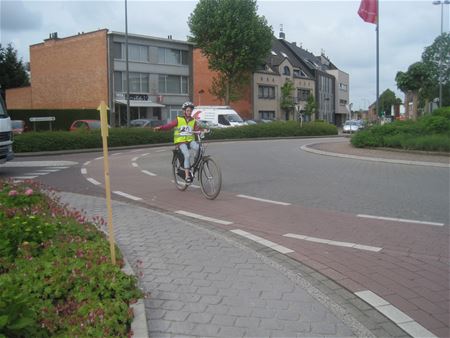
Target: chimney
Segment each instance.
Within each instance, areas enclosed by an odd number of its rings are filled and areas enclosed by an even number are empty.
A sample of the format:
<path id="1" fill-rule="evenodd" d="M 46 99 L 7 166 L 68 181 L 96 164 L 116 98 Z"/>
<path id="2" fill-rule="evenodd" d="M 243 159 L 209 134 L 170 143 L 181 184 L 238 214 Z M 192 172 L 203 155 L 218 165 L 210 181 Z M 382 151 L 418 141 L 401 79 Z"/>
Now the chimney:
<path id="1" fill-rule="evenodd" d="M 54 32 L 49 34 L 49 39 L 58 39 L 58 37 L 57 32 Z"/>
<path id="2" fill-rule="evenodd" d="M 168 39 L 171 40 L 172 40 L 172 35 L 168 35 Z"/>
<path id="3" fill-rule="evenodd" d="M 280 29 L 279 38 L 281 39 L 285 39 L 285 33 L 283 31 L 283 24 L 280 24 Z"/>
<path id="4" fill-rule="evenodd" d="M 296 42 L 294 42 L 296 41 L 292 42 L 292 45 L 297 46 Z"/>

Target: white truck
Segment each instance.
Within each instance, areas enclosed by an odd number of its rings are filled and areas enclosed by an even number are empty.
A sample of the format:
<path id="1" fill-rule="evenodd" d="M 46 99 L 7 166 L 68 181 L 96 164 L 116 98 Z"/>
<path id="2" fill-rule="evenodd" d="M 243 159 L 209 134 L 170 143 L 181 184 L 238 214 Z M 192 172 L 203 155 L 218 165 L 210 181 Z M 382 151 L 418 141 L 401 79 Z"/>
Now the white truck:
<path id="1" fill-rule="evenodd" d="M 213 127 L 223 128 L 237 126 L 242 126 L 246 124 L 235 110 L 228 106 L 197 106 L 194 110 L 192 114 L 197 120 L 204 122 Z"/>
<path id="2" fill-rule="evenodd" d="M 7 112 L 6 106 L 4 102 L 2 97 L 0 95 L 0 164 L 4 163 L 13 159 L 14 158 L 13 147 L 13 136 L 11 124 L 11 120 Z"/>

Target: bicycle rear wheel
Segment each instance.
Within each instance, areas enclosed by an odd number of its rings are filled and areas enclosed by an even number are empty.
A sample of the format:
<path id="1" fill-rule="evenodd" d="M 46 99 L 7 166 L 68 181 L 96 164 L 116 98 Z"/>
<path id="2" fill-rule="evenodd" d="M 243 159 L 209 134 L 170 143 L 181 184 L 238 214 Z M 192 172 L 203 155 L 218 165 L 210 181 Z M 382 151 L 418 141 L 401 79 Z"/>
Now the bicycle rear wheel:
<path id="1" fill-rule="evenodd" d="M 188 186 L 184 178 L 185 173 L 183 168 L 181 167 L 179 158 L 175 157 L 172 162 L 172 169 L 174 181 L 177 188 L 178 189 L 182 191 L 186 190 Z"/>
<path id="2" fill-rule="evenodd" d="M 207 158 L 202 162 L 199 174 L 201 190 L 205 197 L 212 200 L 216 198 L 219 194 L 221 189 L 222 179 L 221 172 L 219 166 L 215 162 L 215 161 L 210 158 Z"/>

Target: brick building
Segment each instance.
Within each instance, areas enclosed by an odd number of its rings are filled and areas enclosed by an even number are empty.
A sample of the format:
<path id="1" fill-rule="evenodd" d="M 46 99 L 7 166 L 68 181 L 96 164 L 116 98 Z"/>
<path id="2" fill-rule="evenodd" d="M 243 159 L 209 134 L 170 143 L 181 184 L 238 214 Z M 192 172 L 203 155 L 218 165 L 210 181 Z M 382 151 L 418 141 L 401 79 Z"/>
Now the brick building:
<path id="1" fill-rule="evenodd" d="M 110 107 L 110 123 L 114 126 L 127 125 L 127 90 L 125 34 L 118 32 L 108 32 L 107 28 L 60 39 L 54 32 L 44 42 L 30 46 L 31 87 L 9 89 L 5 92 L 8 108 L 12 112 L 16 109 L 43 110 L 63 110 L 67 109 L 96 110 L 102 100 Z M 180 112 L 181 104 L 192 97 L 192 44 L 184 41 L 173 40 L 170 36 L 166 39 L 132 34 L 128 34 L 128 47 L 130 119 L 145 118 L 153 118 L 165 120 L 173 118 Z"/>

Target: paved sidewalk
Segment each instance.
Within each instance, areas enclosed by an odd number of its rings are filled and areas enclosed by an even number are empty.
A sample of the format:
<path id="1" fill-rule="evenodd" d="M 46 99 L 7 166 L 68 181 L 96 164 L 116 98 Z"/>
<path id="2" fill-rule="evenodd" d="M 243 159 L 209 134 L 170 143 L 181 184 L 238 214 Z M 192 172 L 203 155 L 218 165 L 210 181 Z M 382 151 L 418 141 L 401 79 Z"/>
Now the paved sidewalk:
<path id="1" fill-rule="evenodd" d="M 351 336 L 370 337 L 407 337 L 405 333 L 379 313 L 357 297 L 321 275 L 284 255 L 233 234 L 227 230 L 220 230 L 206 224 L 196 223 L 137 205 L 113 201 L 113 219 L 116 241 L 140 279 L 141 286 L 150 296 L 145 300 L 146 316 L 150 337 L 198 336 L 207 337 L 345 337 Z M 106 219 L 106 204 L 104 199 L 95 197 L 62 192 L 61 201 L 78 210 L 82 210 L 90 217 L 98 215 Z"/>

